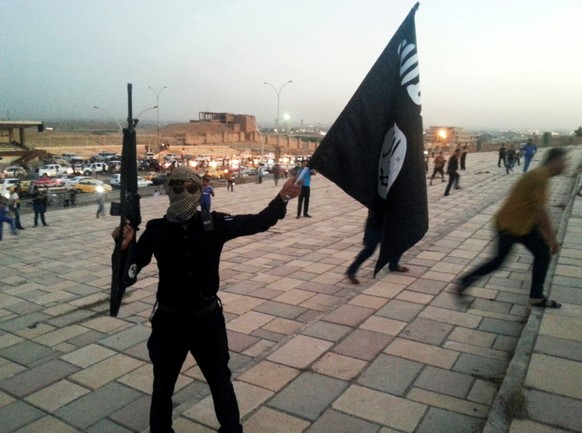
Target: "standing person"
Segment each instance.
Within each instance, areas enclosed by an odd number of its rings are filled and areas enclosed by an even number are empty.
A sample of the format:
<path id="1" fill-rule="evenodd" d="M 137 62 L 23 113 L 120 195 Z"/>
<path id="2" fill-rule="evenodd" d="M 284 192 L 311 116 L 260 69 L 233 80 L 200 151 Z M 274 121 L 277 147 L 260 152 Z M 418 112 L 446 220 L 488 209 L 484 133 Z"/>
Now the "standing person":
<path id="1" fill-rule="evenodd" d="M 451 187 L 455 184 L 455 189 L 460 189 L 461 187 L 459 186 L 460 176 L 458 172 L 458 165 L 459 161 L 460 149 L 457 148 L 454 152 L 452 156 L 449 158 L 447 166 L 447 172 L 449 179 L 447 186 L 445 190 L 444 196 L 449 196 Z"/>
<path id="2" fill-rule="evenodd" d="M 543 288 L 550 261 L 550 257 L 558 252 L 559 248 L 551 222 L 550 216 L 546 207 L 548 198 L 550 179 L 562 173 L 566 169 L 565 149 L 560 147 L 550 149 L 547 153 L 545 161 L 541 166 L 522 176 L 516 183 L 495 217 L 495 222 L 498 236 L 496 256 L 476 269 L 462 277 L 458 286 L 460 293 L 482 277 L 498 269 L 503 263 L 515 243 L 521 243 L 533 254 L 534 258 L 532 273 L 532 279 L 529 300 L 530 305 L 538 307 L 559 308 L 560 304 L 544 296 Z"/>
<path id="3" fill-rule="evenodd" d="M 215 195 L 214 188 L 210 185 L 211 177 L 206 175 L 202 177 L 203 185 L 201 202 L 201 206 L 205 209 L 210 212 L 211 208 L 211 203 L 212 199 Z"/>
<path id="4" fill-rule="evenodd" d="M 466 170 L 466 159 L 468 151 L 466 143 L 462 148 L 461 150 L 460 163 L 460 169 L 462 170 Z"/>
<path id="5" fill-rule="evenodd" d="M 45 219 L 46 205 L 47 207 L 48 200 L 46 191 L 42 190 L 37 186 L 34 186 L 33 192 L 31 196 L 34 213 L 34 227 L 38 227 L 38 222 L 39 216 L 43 226 L 48 226 Z"/>
<path id="6" fill-rule="evenodd" d="M 442 182 L 445 182 L 444 165 L 445 167 L 446 161 L 441 150 L 435 158 L 434 157 L 433 166 L 433 172 L 429 185 L 432 185 L 432 183 L 437 173 L 440 173 Z"/>
<path id="7" fill-rule="evenodd" d="M 260 184 L 262 183 L 263 173 L 263 165 L 264 164 L 260 163 L 257 168 L 257 179 L 256 183 Z"/>
<path id="8" fill-rule="evenodd" d="M 506 168 L 506 174 L 508 174 L 511 172 L 513 172 L 513 168 L 515 164 L 515 156 L 516 154 L 512 144 L 507 151 L 505 166 Z"/>
<path id="9" fill-rule="evenodd" d="M 348 268 L 345 275 L 352 284 L 358 284 L 360 283 L 356 276 L 357 271 L 366 260 L 373 255 L 381 239 L 382 230 L 382 226 L 371 211 L 368 211 L 368 214 L 365 225 L 363 243 L 364 247 L 356 257 L 353 263 Z M 389 262 L 389 270 L 393 272 L 408 272 L 409 268 L 399 264 L 400 257 Z"/>
<path id="10" fill-rule="evenodd" d="M 20 216 L 20 209 L 21 205 L 20 201 L 21 187 L 22 186 L 18 185 L 11 194 L 10 199 L 9 209 L 14 216 L 14 221 L 16 229 L 21 230 L 25 230 L 21 223 Z"/>
<path id="11" fill-rule="evenodd" d="M 156 258 L 159 274 L 156 307 L 152 320 L 152 332 L 147 344 L 153 367 L 154 380 L 150 413 L 150 433 L 172 433 L 172 397 L 176 381 L 189 351 L 194 357 L 210 388 L 221 433 L 242 433 L 238 403 L 231 380 L 231 372 L 228 366 L 229 354 L 226 325 L 221 303 L 218 297 L 220 255 L 225 243 L 232 239 L 266 231 L 286 215 L 287 200 L 298 196 L 300 187 L 293 184 L 295 179 L 289 179 L 271 202 L 258 214 L 234 215 L 212 212 L 213 230 L 207 232 L 198 210 L 203 184 L 200 178 L 187 165 L 174 170 L 168 178 L 168 193 L 170 204 L 163 218 L 149 221 L 135 246 L 136 274 L 150 262 L 153 254 Z M 125 225 L 121 248 L 126 249 L 135 235 L 131 226 Z M 113 233 L 114 238 L 120 235 L 117 229 Z"/>
<path id="12" fill-rule="evenodd" d="M 96 214 L 96 218 L 98 218 L 101 216 L 105 216 L 105 192 L 97 192 L 97 200 L 98 208 Z"/>
<path id="13" fill-rule="evenodd" d="M 537 148 L 533 142 L 533 141 L 530 137 L 525 145 L 523 149 L 524 162 L 523 171 L 525 174 L 528 170 L 531 162 L 534 156 L 537 151 Z"/>
<path id="14" fill-rule="evenodd" d="M 301 191 L 298 199 L 297 218 L 300 218 L 302 210 L 303 208 L 303 216 L 311 219 L 311 216 L 308 211 L 309 211 L 310 190 L 311 178 L 312 170 L 307 170 L 303 178 L 303 182 L 301 186 Z M 307 161 L 305 160 L 301 163 L 301 168 L 298 168 L 298 172 L 300 173 L 302 169 L 307 166 Z"/>
<path id="15" fill-rule="evenodd" d="M 14 219 L 13 219 L 8 216 L 8 212 L 6 200 L 4 197 L 0 197 L 0 241 L 2 240 L 3 234 L 3 226 L 5 222 L 10 225 L 11 231 L 13 235 L 17 235 L 17 233 Z"/>
<path id="16" fill-rule="evenodd" d="M 277 164 L 274 164 L 272 169 L 274 182 L 275 186 L 278 186 L 278 182 L 280 178 L 280 176 L 281 168 L 279 163 L 275 163 Z"/>
<path id="17" fill-rule="evenodd" d="M 506 150 L 505 143 L 502 143 L 500 149 L 499 147 L 498 156 L 498 167 L 501 167 L 501 163 L 503 163 L 503 167 L 505 167 L 506 163 Z"/>
<path id="18" fill-rule="evenodd" d="M 234 192 L 234 176 L 233 172 L 229 169 L 228 169 L 225 175 L 227 182 L 227 190 Z"/>

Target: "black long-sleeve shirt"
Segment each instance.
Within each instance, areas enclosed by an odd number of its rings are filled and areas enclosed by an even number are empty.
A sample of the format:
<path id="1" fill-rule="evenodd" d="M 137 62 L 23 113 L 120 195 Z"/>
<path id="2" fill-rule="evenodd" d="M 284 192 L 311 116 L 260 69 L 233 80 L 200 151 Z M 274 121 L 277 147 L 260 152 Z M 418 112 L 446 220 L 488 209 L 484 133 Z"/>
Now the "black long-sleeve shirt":
<path id="1" fill-rule="evenodd" d="M 234 216 L 218 212 L 212 212 L 214 230 L 206 232 L 198 213 L 187 224 L 173 223 L 164 218 L 148 221 L 145 230 L 137 242 L 135 256 L 138 272 L 150 262 L 153 254 L 156 258 L 159 271 L 159 279 L 157 295 L 158 301 L 178 311 L 185 311 L 198 306 L 206 298 L 216 295 L 219 288 L 219 268 L 221 251 L 226 242 L 234 238 L 266 231 L 284 217 L 286 212 L 286 202 L 277 195 L 266 208 L 257 214 L 241 215 Z"/>

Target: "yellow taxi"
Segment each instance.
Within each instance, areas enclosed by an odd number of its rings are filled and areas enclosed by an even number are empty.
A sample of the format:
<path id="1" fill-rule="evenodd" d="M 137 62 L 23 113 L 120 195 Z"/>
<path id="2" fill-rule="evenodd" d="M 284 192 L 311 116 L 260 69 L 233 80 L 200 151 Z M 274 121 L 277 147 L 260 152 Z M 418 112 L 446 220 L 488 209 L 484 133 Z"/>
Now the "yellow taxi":
<path id="1" fill-rule="evenodd" d="M 73 184 L 71 188 L 76 191 L 74 192 L 81 193 L 101 193 L 108 192 L 112 191 L 112 187 L 99 180 L 87 178 L 85 178 L 74 184 Z"/>

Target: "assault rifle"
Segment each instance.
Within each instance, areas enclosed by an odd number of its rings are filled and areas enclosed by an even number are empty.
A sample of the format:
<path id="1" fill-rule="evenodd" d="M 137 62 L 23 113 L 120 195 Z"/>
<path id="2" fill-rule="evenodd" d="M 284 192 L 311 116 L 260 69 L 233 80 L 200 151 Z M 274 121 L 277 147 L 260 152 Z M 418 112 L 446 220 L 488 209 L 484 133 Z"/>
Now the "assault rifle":
<path id="1" fill-rule="evenodd" d="M 121 163 L 120 196 L 120 203 L 111 203 L 110 215 L 120 216 L 119 235 L 115 242 L 115 246 L 112 256 L 112 278 L 110 298 L 110 316 L 117 316 L 125 290 L 136 281 L 136 272 L 135 265 L 133 260 L 137 233 L 141 222 L 140 201 L 137 184 L 137 156 L 135 127 L 139 119 L 133 119 L 132 108 L 132 84 L 128 83 L 127 87 L 128 93 L 128 127 L 123 129 L 123 139 Z M 121 243 L 123 238 L 124 228 L 127 223 L 132 227 L 136 235 L 127 249 L 121 251 Z"/>

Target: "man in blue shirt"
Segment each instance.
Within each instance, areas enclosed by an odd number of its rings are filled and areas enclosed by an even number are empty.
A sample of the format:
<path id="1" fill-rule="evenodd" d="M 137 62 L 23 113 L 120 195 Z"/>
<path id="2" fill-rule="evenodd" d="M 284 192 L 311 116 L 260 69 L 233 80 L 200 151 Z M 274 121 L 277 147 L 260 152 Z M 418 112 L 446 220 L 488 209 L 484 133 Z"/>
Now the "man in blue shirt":
<path id="1" fill-rule="evenodd" d="M 531 137 L 527 142 L 523 148 L 524 163 L 523 170 L 524 173 L 527 172 L 531 161 L 533 157 L 537 151 L 537 147 L 533 144 Z"/>
<path id="2" fill-rule="evenodd" d="M 303 208 L 303 216 L 309 218 L 312 216 L 308 214 L 310 193 L 311 174 L 311 170 L 307 170 L 302 179 L 303 181 L 300 194 L 298 200 L 297 218 L 300 218 L 302 210 Z M 301 170 L 307 166 L 307 161 L 304 160 L 301 166 Z"/>

